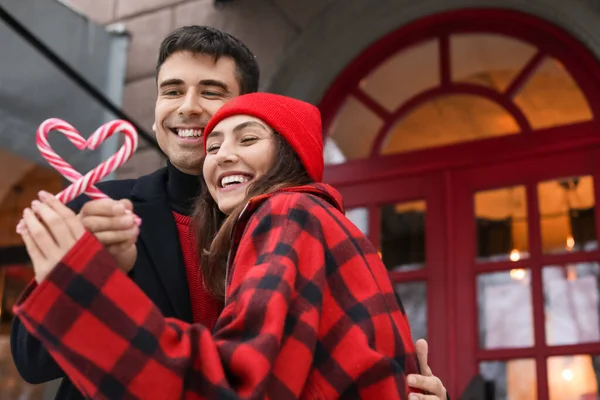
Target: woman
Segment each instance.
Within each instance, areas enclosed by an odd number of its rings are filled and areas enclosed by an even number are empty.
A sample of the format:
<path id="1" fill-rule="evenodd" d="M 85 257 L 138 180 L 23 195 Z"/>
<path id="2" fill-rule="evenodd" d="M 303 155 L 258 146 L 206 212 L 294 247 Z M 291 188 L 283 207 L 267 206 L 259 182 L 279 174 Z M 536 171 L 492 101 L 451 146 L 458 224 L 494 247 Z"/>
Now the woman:
<path id="1" fill-rule="evenodd" d="M 152 303 L 118 268 L 96 239 L 84 229 L 74 214 L 47 193 L 24 214 L 23 238 L 33 263 L 38 286 L 32 285 L 15 308 L 16 314 L 33 334 L 38 336 L 82 393 L 93 398 L 119 399 L 224 398 L 315 399 L 356 398 L 405 399 L 410 391 L 405 375 L 419 373 L 408 322 L 395 296 L 385 268 L 371 243 L 344 215 L 339 193 L 321 182 L 323 167 L 320 113 L 314 106 L 291 98 L 263 93 L 239 96 L 222 107 L 207 125 L 204 136 L 206 155 L 203 170 L 207 190 L 198 201 L 197 216 L 203 223 L 198 230 L 203 272 L 208 288 L 225 299 L 225 307 L 212 333 L 203 326 L 162 317 Z M 442 385 L 437 395 L 419 398 L 446 397 Z"/>

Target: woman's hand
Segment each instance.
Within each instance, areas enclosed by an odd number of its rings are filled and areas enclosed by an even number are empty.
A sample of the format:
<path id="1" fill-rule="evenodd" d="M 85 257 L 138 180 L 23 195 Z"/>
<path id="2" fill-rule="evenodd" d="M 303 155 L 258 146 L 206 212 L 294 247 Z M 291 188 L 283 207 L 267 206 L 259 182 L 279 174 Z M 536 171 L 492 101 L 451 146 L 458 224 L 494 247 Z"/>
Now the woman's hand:
<path id="1" fill-rule="evenodd" d="M 54 268 L 85 232 L 85 228 L 74 213 L 51 194 L 42 191 L 38 194 L 40 201 L 34 200 L 31 207 L 24 210 L 23 218 L 17 226 L 17 231 L 22 237 L 34 268 L 36 281 L 40 283 Z"/>
<path id="2" fill-rule="evenodd" d="M 412 374 L 408 376 L 407 380 L 410 387 L 422 390 L 425 394 L 410 394 L 409 400 L 437 400 L 447 400 L 447 392 L 442 382 L 438 377 L 434 376 L 431 369 L 428 364 L 428 343 L 423 339 L 419 339 L 415 344 L 418 359 L 422 375 Z"/>

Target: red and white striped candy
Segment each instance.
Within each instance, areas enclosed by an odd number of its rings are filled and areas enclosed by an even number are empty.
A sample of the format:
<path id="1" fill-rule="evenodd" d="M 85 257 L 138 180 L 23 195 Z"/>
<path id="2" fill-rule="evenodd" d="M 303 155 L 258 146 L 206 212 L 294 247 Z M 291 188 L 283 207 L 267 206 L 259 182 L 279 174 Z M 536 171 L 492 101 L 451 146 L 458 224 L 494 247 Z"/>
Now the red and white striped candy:
<path id="1" fill-rule="evenodd" d="M 98 128 L 86 141 L 72 125 L 60 119 L 52 118 L 43 122 L 39 127 L 36 133 L 36 143 L 39 150 L 45 159 L 72 184 L 56 195 L 61 202 L 66 203 L 83 193 L 94 199 L 109 197 L 102 192 L 94 185 L 99 181 L 113 172 L 126 162 L 133 154 L 137 148 L 138 138 L 135 128 L 128 121 L 116 120 L 107 123 Z M 101 143 L 116 132 L 121 132 L 126 136 L 123 146 L 113 155 L 83 176 L 53 150 L 48 141 L 48 133 L 55 130 L 61 132 L 80 150 L 87 148 L 91 150 L 97 149 Z"/>

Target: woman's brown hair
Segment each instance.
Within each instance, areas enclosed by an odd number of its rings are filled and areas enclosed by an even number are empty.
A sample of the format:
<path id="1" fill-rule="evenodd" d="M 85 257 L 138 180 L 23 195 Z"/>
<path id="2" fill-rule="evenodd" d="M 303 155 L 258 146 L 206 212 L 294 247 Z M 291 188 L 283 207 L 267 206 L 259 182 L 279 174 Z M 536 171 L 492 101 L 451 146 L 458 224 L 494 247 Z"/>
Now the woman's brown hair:
<path id="1" fill-rule="evenodd" d="M 225 294 L 225 272 L 228 254 L 232 244 L 233 229 L 245 205 L 250 198 L 260 195 L 277 191 L 282 188 L 304 185 L 312 182 L 295 151 L 281 135 L 274 133 L 273 138 L 275 150 L 275 161 L 273 167 L 264 175 L 249 185 L 245 200 L 228 215 L 222 213 L 208 191 L 206 184 L 202 184 L 202 191 L 196 203 L 193 218 L 198 246 L 198 253 L 200 260 L 200 266 L 205 285 L 209 291 L 222 299 Z"/>

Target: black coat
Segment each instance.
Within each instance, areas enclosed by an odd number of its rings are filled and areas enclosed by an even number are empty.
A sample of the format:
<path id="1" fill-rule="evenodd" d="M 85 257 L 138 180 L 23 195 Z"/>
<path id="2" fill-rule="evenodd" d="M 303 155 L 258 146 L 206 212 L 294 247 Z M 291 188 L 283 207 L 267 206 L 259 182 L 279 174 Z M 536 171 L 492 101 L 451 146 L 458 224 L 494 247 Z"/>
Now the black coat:
<path id="1" fill-rule="evenodd" d="M 107 181 L 96 186 L 113 199 L 131 199 L 135 212 L 142 220 L 140 228 L 140 236 L 137 242 L 138 253 L 136 261 L 130 275 L 135 282 L 158 307 L 165 316 L 172 317 L 191 323 L 192 316 L 187 279 L 178 233 L 171 207 L 168 201 L 166 184 L 167 180 L 167 168 L 163 168 L 153 173 L 133 180 Z M 65 375 L 39 341 L 28 333 L 19 320 L 15 318 L 11 332 L 11 348 L 13 360 L 22 378 L 29 383 L 37 384 L 60 378 L 64 378 L 55 399 L 64 400 L 79 400 L 84 398 Z M 85 202 L 89 200 L 86 196 L 80 196 L 68 205 L 77 213 Z"/>

